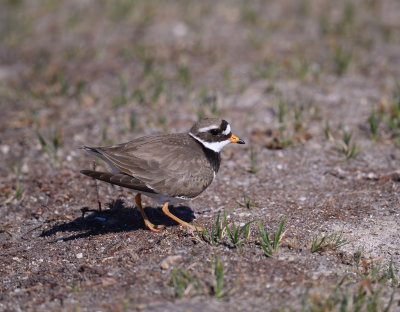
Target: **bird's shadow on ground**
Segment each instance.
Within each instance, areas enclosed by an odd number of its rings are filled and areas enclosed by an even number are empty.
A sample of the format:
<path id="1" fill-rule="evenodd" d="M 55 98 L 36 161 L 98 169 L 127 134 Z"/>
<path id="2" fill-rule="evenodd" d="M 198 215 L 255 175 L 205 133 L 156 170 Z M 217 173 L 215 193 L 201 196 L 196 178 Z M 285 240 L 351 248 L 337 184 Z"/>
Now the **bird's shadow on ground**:
<path id="1" fill-rule="evenodd" d="M 101 234 L 110 233 L 134 231 L 145 228 L 141 214 L 137 207 L 129 207 L 125 206 L 122 200 L 118 199 L 108 204 L 108 208 L 101 211 L 97 210 L 90 210 L 86 207 L 81 208 L 82 216 L 75 219 L 69 222 L 54 225 L 49 229 L 42 232 L 40 236 L 45 237 L 51 236 L 61 232 L 79 232 L 79 233 L 60 238 L 57 238 L 57 240 L 67 241 Z M 162 212 L 161 207 L 156 208 L 146 207 L 144 209 L 150 221 L 156 225 L 163 225 L 166 227 L 178 224 Z M 176 207 L 169 207 L 171 213 L 184 221 L 189 222 L 195 219 L 194 213 L 188 206 L 180 206 Z"/>

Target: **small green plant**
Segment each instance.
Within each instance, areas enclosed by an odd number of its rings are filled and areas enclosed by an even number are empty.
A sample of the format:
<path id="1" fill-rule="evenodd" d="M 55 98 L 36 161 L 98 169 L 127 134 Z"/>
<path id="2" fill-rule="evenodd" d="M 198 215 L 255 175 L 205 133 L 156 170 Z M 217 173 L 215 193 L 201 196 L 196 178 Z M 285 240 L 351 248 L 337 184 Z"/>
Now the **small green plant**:
<path id="1" fill-rule="evenodd" d="M 250 172 L 253 173 L 257 173 L 258 169 L 257 162 L 257 156 L 253 149 L 251 149 L 250 152 L 251 167 Z"/>
<path id="2" fill-rule="evenodd" d="M 301 55 L 297 58 L 293 59 L 290 63 L 289 71 L 289 75 L 301 80 L 305 80 L 308 77 L 313 77 L 315 80 L 319 73 L 317 68 L 312 68 L 312 63 L 308 60 L 302 55 Z"/>
<path id="3" fill-rule="evenodd" d="M 346 50 L 341 46 L 339 46 L 335 48 L 333 56 L 333 60 L 336 73 L 340 76 L 341 76 L 346 73 L 350 64 L 352 57 L 352 53 Z"/>
<path id="4" fill-rule="evenodd" d="M 180 299 L 194 289 L 197 293 L 200 291 L 201 287 L 199 280 L 191 275 L 188 271 L 178 267 L 173 269 L 171 279 L 169 285 L 173 287 L 174 291 L 173 296 L 178 299 Z"/>
<path id="5" fill-rule="evenodd" d="M 343 232 L 335 232 L 321 236 L 321 231 L 319 231 L 317 235 L 313 238 L 312 242 L 311 251 L 313 253 L 318 251 L 322 251 L 328 249 L 337 249 L 349 243 L 348 241 L 343 238 Z"/>
<path id="6" fill-rule="evenodd" d="M 393 256 L 391 256 L 391 258 L 388 269 L 387 274 L 388 278 L 391 279 L 391 286 L 394 287 L 398 287 L 399 285 L 399 279 L 397 278 L 398 274 L 398 273 L 396 269 L 393 264 Z"/>
<path id="7" fill-rule="evenodd" d="M 303 110 L 303 107 L 301 106 L 299 107 L 295 107 L 294 110 L 294 129 L 297 131 L 301 131 L 303 127 L 303 122 L 301 118 Z"/>
<path id="8" fill-rule="evenodd" d="M 262 225 L 261 221 L 259 221 L 258 226 L 260 235 L 259 236 L 259 242 L 266 255 L 269 257 L 273 257 L 273 254 L 277 252 L 279 244 L 283 236 L 282 231 L 286 220 L 285 216 L 280 223 L 278 227 L 273 236 L 273 240 L 271 237 L 272 232 L 265 231 L 264 227 Z"/>
<path id="9" fill-rule="evenodd" d="M 220 220 L 220 212 L 218 212 L 218 215 L 216 220 L 213 224 L 210 232 L 207 231 L 203 225 L 201 225 L 201 227 L 202 231 L 199 231 L 197 226 L 195 225 L 196 232 L 199 238 L 208 243 L 212 245 L 216 245 L 222 238 L 224 229 L 224 227 Z"/>
<path id="10" fill-rule="evenodd" d="M 255 204 L 252 200 L 245 195 L 247 194 L 243 194 L 243 204 L 239 202 L 239 205 L 246 208 L 250 210 L 255 206 Z"/>
<path id="11" fill-rule="evenodd" d="M 109 17 L 114 21 L 118 21 L 122 20 L 127 17 L 132 10 L 133 8 L 135 3 L 131 1 L 125 0 L 116 0 L 118 1 L 113 1 L 108 13 L 109 13 Z"/>
<path id="12" fill-rule="evenodd" d="M 392 287 L 398 287 L 399 285 L 399 281 L 397 275 L 398 274 L 396 269 L 393 264 L 393 256 L 391 256 L 391 261 L 390 259 L 389 265 L 387 269 L 383 269 L 381 265 L 379 264 L 375 264 L 374 260 L 369 260 L 370 265 L 365 267 L 366 268 L 365 273 L 360 275 L 364 278 L 369 278 L 372 282 L 376 282 L 381 284 L 385 284 L 386 282 L 390 280 L 392 282 L 390 283 Z M 380 258 L 382 257 L 378 258 L 376 259 L 382 259 Z M 368 262 L 368 260 L 367 261 L 364 262 Z"/>
<path id="13" fill-rule="evenodd" d="M 14 199 L 18 199 L 17 200 L 21 199 L 24 191 L 21 184 L 19 180 L 18 179 L 15 192 Z"/>
<path id="14" fill-rule="evenodd" d="M 277 61 L 273 60 L 269 61 L 265 64 L 257 64 L 253 66 L 253 71 L 255 76 L 260 78 L 269 79 L 273 78 L 277 76 L 278 69 L 280 68 L 280 63 L 279 65 Z"/>
<path id="15" fill-rule="evenodd" d="M 273 135 L 278 148 L 283 148 L 287 147 L 291 145 L 297 141 L 301 141 L 300 137 L 301 139 L 306 132 L 302 118 L 302 107 L 298 107 L 293 103 L 290 102 L 282 97 L 279 97 L 277 104 L 277 116 L 279 124 L 278 132 Z"/>
<path id="16" fill-rule="evenodd" d="M 80 79 L 76 82 L 75 87 L 75 96 L 79 98 L 82 94 L 87 84 L 85 80 Z"/>
<path id="17" fill-rule="evenodd" d="M 224 218 L 225 228 L 227 232 L 227 234 L 230 239 L 232 244 L 236 247 L 240 249 L 243 247 L 244 242 L 248 239 L 250 232 L 251 224 L 255 222 L 256 222 L 256 220 L 250 221 L 244 224 L 243 226 L 237 225 L 233 222 L 232 221 L 231 227 L 228 226 L 227 217 L 225 213 Z"/>
<path id="18" fill-rule="evenodd" d="M 131 299 L 130 298 L 126 298 L 123 303 L 122 310 L 122 312 L 125 312 L 130 311 L 129 308 L 129 304 L 131 301 Z"/>
<path id="19" fill-rule="evenodd" d="M 37 129 L 36 134 L 36 135 L 38 139 L 42 149 L 42 151 L 49 155 L 50 155 L 50 151 L 46 141 L 39 131 Z"/>
<path id="20" fill-rule="evenodd" d="M 278 102 L 278 120 L 280 124 L 281 124 L 285 123 L 287 112 L 287 105 L 286 101 L 284 101 L 281 97 Z"/>
<path id="21" fill-rule="evenodd" d="M 241 11 L 242 14 L 241 19 L 245 25 L 246 24 L 248 26 L 255 26 L 257 23 L 259 18 L 259 14 L 258 10 L 257 10 L 252 7 L 246 2 L 245 1 L 246 5 L 244 5 Z"/>
<path id="22" fill-rule="evenodd" d="M 389 267 L 387 273 L 389 279 L 391 279 L 392 283 L 392 287 L 399 287 L 399 281 L 398 277 L 399 273 L 395 267 L 394 268 L 393 261 L 393 256 L 390 257 Z"/>
<path id="23" fill-rule="evenodd" d="M 136 49 L 137 53 L 137 56 L 141 63 L 142 67 L 142 74 L 145 78 L 146 77 L 152 74 L 155 66 L 154 67 L 155 60 L 154 56 L 152 52 L 151 48 L 145 45 L 138 45 Z"/>
<path id="24" fill-rule="evenodd" d="M 163 115 L 159 114 L 157 117 L 157 123 L 163 128 L 164 132 L 167 132 L 167 118 Z"/>
<path id="25" fill-rule="evenodd" d="M 41 146 L 42 151 L 46 153 L 49 157 L 52 162 L 56 162 L 58 159 L 58 151 L 61 146 L 61 143 L 59 135 L 59 131 L 57 129 L 52 132 L 51 147 L 50 146 L 46 140 L 38 130 L 36 130 L 36 135 L 38 139 Z"/>
<path id="26" fill-rule="evenodd" d="M 389 312 L 393 302 L 394 289 L 389 299 L 382 297 L 383 284 L 376 281 L 373 281 L 368 278 L 358 281 L 350 280 L 349 275 L 345 275 L 336 285 L 333 289 L 324 291 L 324 295 L 318 294 L 314 294 L 303 300 L 303 306 L 302 311 L 318 312 L 325 311 L 342 311 L 346 312 L 355 311 L 382 311 Z"/>
<path id="27" fill-rule="evenodd" d="M 102 136 L 102 145 L 112 145 L 113 141 L 113 140 L 108 137 L 108 126 L 105 122 L 103 125 Z"/>
<path id="28" fill-rule="evenodd" d="M 345 155 L 346 160 L 357 157 L 357 156 L 360 152 L 360 149 L 358 148 L 356 143 L 352 143 L 351 141 L 352 137 L 352 132 L 347 132 L 347 131 L 343 129 L 343 136 L 342 138 L 343 142 L 340 142 L 338 148 L 339 152 L 340 152 Z"/>
<path id="29" fill-rule="evenodd" d="M 137 89 L 133 92 L 131 99 L 136 100 L 139 104 L 143 104 L 145 101 L 145 94 L 143 90 L 139 88 Z"/>
<path id="30" fill-rule="evenodd" d="M 362 247 L 358 249 L 354 256 L 354 261 L 355 259 L 356 264 L 359 264 L 363 255 L 364 251 L 364 248 Z"/>
<path id="31" fill-rule="evenodd" d="M 227 295 L 232 291 L 235 286 L 236 285 L 234 285 L 227 290 L 223 291 L 224 285 L 224 280 L 223 282 L 224 276 L 223 265 L 221 261 L 219 260 L 217 255 L 215 254 L 213 262 L 213 273 L 215 280 L 214 279 L 214 284 L 212 288 L 212 295 L 217 298 L 221 298 Z"/>
<path id="32" fill-rule="evenodd" d="M 190 69 L 187 64 L 183 64 L 179 66 L 178 71 L 178 80 L 182 83 L 184 87 L 189 87 L 191 84 L 191 73 Z"/>
<path id="33" fill-rule="evenodd" d="M 134 113 L 132 111 L 129 116 L 129 123 L 130 131 L 134 131 L 136 128 L 136 117 Z"/>
<path id="34" fill-rule="evenodd" d="M 71 291 L 75 294 L 79 293 L 80 289 L 80 287 L 74 284 L 71 286 Z"/>
<path id="35" fill-rule="evenodd" d="M 390 137 L 395 139 L 396 143 L 400 143 L 400 82 L 396 82 L 396 87 L 393 93 L 392 98 L 392 103 L 386 107 L 381 107 L 379 117 L 386 119 L 387 126 Z"/>
<path id="36" fill-rule="evenodd" d="M 343 10 L 343 16 L 342 23 L 346 25 L 351 25 L 354 21 L 355 20 L 356 10 L 353 3 L 351 1 L 347 1 Z"/>
<path id="37" fill-rule="evenodd" d="M 20 182 L 21 166 L 20 160 L 18 158 L 17 160 L 13 160 L 9 165 L 12 169 L 16 177 L 17 183 L 16 181 L 15 191 L 14 195 L 6 200 L 5 203 L 10 203 L 12 200 L 16 199 L 18 200 L 22 198 L 24 190 Z M 7 191 L 5 195 L 7 198 L 9 195 L 9 193 Z"/>
<path id="38" fill-rule="evenodd" d="M 327 140 L 327 142 L 330 138 L 330 127 L 328 119 L 327 121 L 326 119 L 325 124 L 323 129 L 325 140 Z"/>
<path id="39" fill-rule="evenodd" d="M 377 141 L 379 137 L 378 132 L 379 123 L 380 121 L 374 109 L 372 109 L 371 114 L 368 120 L 373 141 Z"/>
<path id="40" fill-rule="evenodd" d="M 112 102 L 112 108 L 116 108 L 127 105 L 129 97 L 128 93 L 127 86 L 125 79 L 121 76 L 119 78 L 119 82 L 120 90 L 119 95 L 113 97 Z"/>
<path id="41" fill-rule="evenodd" d="M 164 90 L 165 89 L 164 82 L 164 76 L 159 72 L 155 72 L 153 76 L 154 76 L 153 89 L 153 93 L 151 97 L 151 99 L 152 103 L 153 103 L 157 102 L 160 96 Z"/>
<path id="42" fill-rule="evenodd" d="M 303 306 L 302 311 L 320 312 L 323 311 L 341 311 L 345 312 L 356 311 L 371 311 L 376 312 L 381 311 L 389 312 L 392 306 L 394 294 L 399 285 L 397 276 L 398 272 L 394 266 L 392 257 L 387 269 L 382 269 L 381 265 L 374 263 L 383 257 L 367 260 L 360 260 L 363 250 L 361 249 L 356 253 L 357 263 L 362 262 L 365 270 L 364 274 L 357 270 L 357 275 L 348 274 L 344 275 L 335 286 L 322 292 L 316 293 L 309 295 L 309 291 L 306 292 L 306 295 L 302 302 Z M 388 294 L 388 291 L 392 290 L 391 297 L 382 296 L 384 288 Z"/>
<path id="43" fill-rule="evenodd" d="M 68 90 L 68 85 L 67 80 L 63 71 L 61 69 L 53 78 L 53 84 L 55 84 L 59 90 L 59 93 L 62 95 L 66 95 Z"/>

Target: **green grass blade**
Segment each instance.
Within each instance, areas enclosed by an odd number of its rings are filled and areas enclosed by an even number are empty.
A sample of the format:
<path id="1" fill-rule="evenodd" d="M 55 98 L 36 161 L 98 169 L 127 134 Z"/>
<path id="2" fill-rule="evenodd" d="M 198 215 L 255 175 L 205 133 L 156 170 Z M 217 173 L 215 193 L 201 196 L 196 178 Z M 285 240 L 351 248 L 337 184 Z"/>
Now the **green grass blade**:
<path id="1" fill-rule="evenodd" d="M 286 219 L 286 217 L 283 217 L 285 218 L 281 221 L 277 231 L 275 235 L 274 241 L 273 248 L 276 253 L 278 246 L 278 245 L 281 235 Z"/>
<path id="2" fill-rule="evenodd" d="M 49 153 L 49 149 L 46 141 L 39 131 L 36 131 L 36 135 L 39 141 L 43 151 L 44 151 L 48 154 Z"/>
<path id="3" fill-rule="evenodd" d="M 230 241 L 234 241 L 234 238 L 230 229 L 228 226 L 226 215 L 225 213 L 224 215 L 224 219 L 225 227 L 227 231 L 227 233 L 229 237 L 232 240 Z"/>

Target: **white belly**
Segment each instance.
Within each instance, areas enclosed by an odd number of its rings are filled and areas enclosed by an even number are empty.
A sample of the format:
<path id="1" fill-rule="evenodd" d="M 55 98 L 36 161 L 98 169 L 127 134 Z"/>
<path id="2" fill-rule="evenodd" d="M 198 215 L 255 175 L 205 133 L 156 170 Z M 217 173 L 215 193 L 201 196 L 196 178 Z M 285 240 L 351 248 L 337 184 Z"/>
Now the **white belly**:
<path id="1" fill-rule="evenodd" d="M 168 202 L 172 205 L 184 202 L 192 199 L 193 198 L 177 197 L 171 197 L 159 194 L 143 192 L 139 192 L 139 193 L 151 198 L 160 204 L 165 204 L 163 203 Z"/>

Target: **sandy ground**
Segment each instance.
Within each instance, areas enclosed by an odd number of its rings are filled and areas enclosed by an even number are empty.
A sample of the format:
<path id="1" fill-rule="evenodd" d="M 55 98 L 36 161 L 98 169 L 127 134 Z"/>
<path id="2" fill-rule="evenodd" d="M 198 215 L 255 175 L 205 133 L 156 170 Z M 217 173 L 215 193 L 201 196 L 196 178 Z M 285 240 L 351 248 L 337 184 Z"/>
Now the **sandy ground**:
<path id="1" fill-rule="evenodd" d="M 400 4 L 396 1 L 288 1 L 177 1 L 165 3 L 158 1 L 20 1 L 4 1 L 0 6 L 0 198 L 0 311 L 222 311 L 356 311 L 399 311 L 400 223 L 399 190 L 400 136 Z M 99 194 L 103 210 L 82 213 L 82 209 L 96 210 L 98 206 L 94 181 L 78 172 L 91 167 L 92 158 L 76 148 L 83 145 L 108 145 L 127 141 L 148 134 L 186 131 L 201 117 L 214 115 L 230 121 L 235 134 L 246 141 L 246 145 L 228 146 L 222 153 L 222 164 L 216 180 L 201 196 L 190 202 L 170 208 L 177 216 L 211 230 L 219 214 L 226 215 L 229 228 L 255 220 L 240 249 L 232 242 L 226 228 L 215 244 L 176 224 L 162 213 L 159 205 L 144 197 L 145 209 L 153 223 L 167 225 L 159 234 L 145 229 L 131 191 L 99 182 Z M 267 257 L 260 244 L 258 222 L 273 235 L 285 216 L 284 233 L 272 257 Z M 317 236 L 329 239 L 325 247 L 312 252 L 311 245 Z M 222 273 L 216 270 L 216 261 L 222 265 Z"/>

